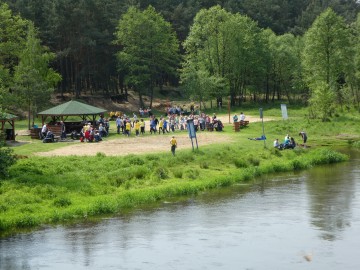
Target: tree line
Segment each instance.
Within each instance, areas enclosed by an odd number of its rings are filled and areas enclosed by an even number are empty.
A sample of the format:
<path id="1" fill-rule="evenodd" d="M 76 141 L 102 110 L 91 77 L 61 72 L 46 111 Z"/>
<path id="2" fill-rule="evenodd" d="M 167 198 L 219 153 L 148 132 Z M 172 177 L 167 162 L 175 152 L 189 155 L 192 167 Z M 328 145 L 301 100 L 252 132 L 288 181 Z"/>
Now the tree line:
<path id="1" fill-rule="evenodd" d="M 0 74 L 1 104 L 24 104 L 29 111 L 41 108 L 55 88 L 59 94 L 72 93 L 78 97 L 84 94 L 100 94 L 107 96 L 125 93 L 130 88 L 138 92 L 140 102 L 144 103 L 142 97 L 145 93 L 151 97 L 150 104 L 145 104 L 151 107 L 154 88 L 169 85 L 177 86 L 193 99 L 201 102 L 216 98 L 220 104 L 224 97 L 230 96 L 231 105 L 239 104 L 247 99 L 272 101 L 286 97 L 289 102 L 297 101 L 308 102 L 315 108 L 323 108 L 323 117 L 331 114 L 334 103 L 359 105 L 359 20 L 358 16 L 359 6 L 358 1 L 331 0 L 301 0 L 237 1 L 165 0 L 161 1 L 71 0 L 19 0 L 15 1 L 0 1 Z"/>

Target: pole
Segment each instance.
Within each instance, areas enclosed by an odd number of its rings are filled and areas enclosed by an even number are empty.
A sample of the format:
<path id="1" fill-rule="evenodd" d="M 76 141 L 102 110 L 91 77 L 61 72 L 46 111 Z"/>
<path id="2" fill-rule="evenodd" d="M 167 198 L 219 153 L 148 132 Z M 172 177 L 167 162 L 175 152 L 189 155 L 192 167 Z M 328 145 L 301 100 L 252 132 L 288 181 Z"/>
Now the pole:
<path id="1" fill-rule="evenodd" d="M 231 123 L 230 120 L 230 105 L 231 95 L 229 96 L 228 105 L 228 113 L 229 121 L 229 125 Z"/>
<path id="2" fill-rule="evenodd" d="M 263 117 L 263 109 L 261 108 L 259 109 L 260 113 L 260 117 L 262 120 L 262 130 L 263 132 L 262 133 L 265 138 L 264 126 Z M 264 139 L 264 148 L 266 148 L 266 139 Z"/>

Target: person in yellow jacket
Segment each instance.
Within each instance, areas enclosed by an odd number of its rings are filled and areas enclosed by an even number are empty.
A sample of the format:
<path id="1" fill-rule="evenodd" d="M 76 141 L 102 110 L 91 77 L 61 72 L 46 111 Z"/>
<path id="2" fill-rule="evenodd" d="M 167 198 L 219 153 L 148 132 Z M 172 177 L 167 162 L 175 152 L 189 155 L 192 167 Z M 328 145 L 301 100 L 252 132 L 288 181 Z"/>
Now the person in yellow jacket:
<path id="1" fill-rule="evenodd" d="M 139 136 L 140 132 L 140 124 L 139 120 L 136 120 L 134 125 L 135 127 L 136 136 Z"/>
<path id="2" fill-rule="evenodd" d="M 162 131 L 163 133 L 163 126 L 164 122 L 163 118 L 160 118 L 159 125 L 159 135 Z"/>
<path id="3" fill-rule="evenodd" d="M 130 135 L 131 128 L 131 124 L 129 120 L 128 122 L 127 120 L 126 125 L 125 131 L 127 136 L 129 137 Z"/>
<path id="4" fill-rule="evenodd" d="M 174 135 L 173 137 L 172 135 L 172 139 L 170 140 L 171 150 L 172 153 L 174 157 L 175 155 L 175 150 L 177 146 L 177 142 Z"/>

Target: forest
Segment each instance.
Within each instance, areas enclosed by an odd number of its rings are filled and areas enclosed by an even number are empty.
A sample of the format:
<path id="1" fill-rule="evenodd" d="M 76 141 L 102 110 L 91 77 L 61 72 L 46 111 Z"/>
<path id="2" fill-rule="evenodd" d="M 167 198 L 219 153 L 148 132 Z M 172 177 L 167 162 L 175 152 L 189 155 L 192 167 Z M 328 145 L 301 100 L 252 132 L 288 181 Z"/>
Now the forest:
<path id="1" fill-rule="evenodd" d="M 127 89 L 137 91 L 141 105 L 152 107 L 153 90 L 172 87 L 180 89 L 182 95 L 200 103 L 215 98 L 220 103 L 229 97 L 232 105 L 238 105 L 247 100 L 271 102 L 282 100 L 310 105 L 318 111 L 316 115 L 324 119 L 333 112 L 333 107 L 337 105 L 346 107 L 353 106 L 359 108 L 360 100 L 360 3 L 355 0 L 211 0 L 148 0 L 0 0 L 0 92 L 1 110 L 5 111 L 18 106 L 33 112 L 42 108 L 49 102 L 49 95 L 55 92 L 59 95 L 71 94 L 78 98 L 84 95 L 96 95 L 106 97 L 117 95 L 126 98 Z M 145 105 L 144 95 L 150 96 L 150 101 Z"/>

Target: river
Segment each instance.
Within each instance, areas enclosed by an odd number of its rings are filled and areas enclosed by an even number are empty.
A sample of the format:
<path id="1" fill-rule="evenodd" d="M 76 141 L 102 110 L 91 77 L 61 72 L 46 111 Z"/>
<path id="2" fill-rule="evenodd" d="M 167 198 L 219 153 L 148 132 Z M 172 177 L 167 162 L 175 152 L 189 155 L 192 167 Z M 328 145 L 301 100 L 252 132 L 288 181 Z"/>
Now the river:
<path id="1" fill-rule="evenodd" d="M 12 270 L 23 269 L 127 269 L 154 269 L 158 270 L 181 269 L 221 269 L 228 270 L 237 269 L 256 270 L 260 269 L 293 270 L 300 269 L 353 270 L 360 269 L 360 156 L 357 152 L 349 162 L 328 166 L 317 167 L 307 171 L 265 177 L 248 184 L 243 184 L 211 191 L 197 196 L 161 203 L 155 206 L 141 209 L 113 218 L 73 225 L 51 227 L 2 239 L 0 239 L 0 269 Z"/>

